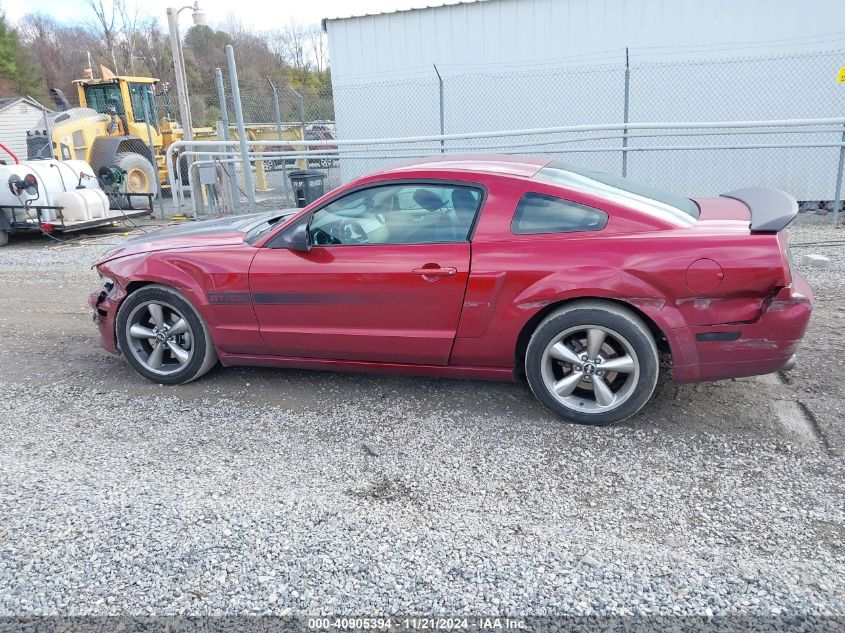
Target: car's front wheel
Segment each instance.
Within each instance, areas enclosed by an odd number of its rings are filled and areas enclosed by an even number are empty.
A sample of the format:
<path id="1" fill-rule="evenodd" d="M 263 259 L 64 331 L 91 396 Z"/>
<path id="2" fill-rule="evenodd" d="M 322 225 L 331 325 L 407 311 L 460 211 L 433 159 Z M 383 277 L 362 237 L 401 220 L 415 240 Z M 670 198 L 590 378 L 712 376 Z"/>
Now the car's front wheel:
<path id="1" fill-rule="evenodd" d="M 208 328 L 196 310 L 181 294 L 170 288 L 159 285 L 150 285 L 133 292 L 123 302 L 117 316 L 117 336 L 119 348 L 129 363 L 137 373 L 151 381 L 164 384 L 182 384 L 196 379 L 209 371 L 217 363 L 217 356 Z"/>
<path id="2" fill-rule="evenodd" d="M 606 425 L 626 419 L 641 409 L 653 394 L 658 374 L 658 354 L 654 339 L 645 323 L 634 313 L 618 305 L 596 301 L 584 301 L 568 305 L 550 314 L 534 331 L 526 350 L 525 368 L 529 386 L 537 398 L 548 408 L 562 417 L 581 424 Z"/>

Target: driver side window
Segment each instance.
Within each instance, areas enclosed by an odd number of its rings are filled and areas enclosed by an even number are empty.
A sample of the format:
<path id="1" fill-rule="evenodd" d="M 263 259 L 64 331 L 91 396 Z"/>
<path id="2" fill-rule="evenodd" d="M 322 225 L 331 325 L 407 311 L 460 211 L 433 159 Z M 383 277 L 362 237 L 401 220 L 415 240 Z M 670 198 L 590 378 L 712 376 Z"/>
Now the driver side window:
<path id="1" fill-rule="evenodd" d="M 338 245 L 391 244 L 422 244 L 466 241 L 483 199 L 481 188 L 458 185 L 421 184 L 417 185 L 399 184 L 368 188 L 350 193 L 315 212 L 309 226 L 311 242 L 313 246 Z"/>

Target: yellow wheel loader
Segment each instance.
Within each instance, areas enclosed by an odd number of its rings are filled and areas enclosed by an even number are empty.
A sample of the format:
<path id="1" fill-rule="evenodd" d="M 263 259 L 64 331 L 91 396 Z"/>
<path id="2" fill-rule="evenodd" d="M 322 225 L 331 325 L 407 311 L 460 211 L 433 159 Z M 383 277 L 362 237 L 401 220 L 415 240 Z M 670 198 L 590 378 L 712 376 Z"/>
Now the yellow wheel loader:
<path id="1" fill-rule="evenodd" d="M 52 90 L 58 111 L 48 117 L 48 130 L 27 132 L 28 159 L 53 158 L 61 160 L 84 160 L 90 164 L 105 186 L 111 186 L 118 191 L 136 193 L 157 193 L 159 182 L 164 190 L 170 187 L 165 159 L 167 147 L 183 138 L 182 126 L 166 117 L 160 117 L 155 101 L 156 78 L 106 75 L 102 78 L 94 78 L 89 70 L 85 79 L 74 80 L 78 93 L 79 107 L 71 108 L 61 90 Z M 250 140 L 269 140 L 279 138 L 275 124 L 247 125 L 247 133 Z M 284 124 L 283 135 L 284 140 L 301 140 L 303 136 L 301 124 Z M 193 128 L 193 137 L 198 140 L 216 140 L 216 131 L 211 128 Z M 257 163 L 259 182 L 263 182 L 263 163 Z M 237 130 L 230 130 L 230 138 L 237 140 Z M 182 171 L 183 184 L 187 184 L 187 174 Z"/>

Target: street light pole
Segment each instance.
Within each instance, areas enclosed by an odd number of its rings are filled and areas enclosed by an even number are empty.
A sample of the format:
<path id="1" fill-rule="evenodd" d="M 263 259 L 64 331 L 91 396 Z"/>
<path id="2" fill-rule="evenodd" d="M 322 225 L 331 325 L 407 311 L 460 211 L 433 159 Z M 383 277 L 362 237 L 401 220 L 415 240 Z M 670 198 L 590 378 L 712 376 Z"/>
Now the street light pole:
<path id="1" fill-rule="evenodd" d="M 193 140 L 191 118 L 189 105 L 187 84 L 184 66 L 184 60 L 178 24 L 178 14 L 181 9 L 171 7 L 167 8 L 167 14 L 171 47 L 174 64 L 174 68 L 181 123 L 183 130 L 183 136 L 185 140 Z"/>
<path id="2" fill-rule="evenodd" d="M 193 20 L 195 25 L 202 25 L 206 23 L 205 14 L 199 9 L 199 2 L 179 8 L 170 7 L 166 9 L 171 47 L 174 64 L 174 70 L 183 138 L 189 141 L 193 140 L 193 130 L 188 92 L 187 80 L 181 39 L 179 31 L 178 18 L 180 12 L 186 9 L 193 9 Z M 202 199 L 200 186 L 195 186 L 195 190 L 190 193 L 197 202 L 197 208 L 202 208 Z M 174 188 L 182 185 L 172 182 L 170 187 Z M 186 169 L 191 170 L 190 158 Z"/>

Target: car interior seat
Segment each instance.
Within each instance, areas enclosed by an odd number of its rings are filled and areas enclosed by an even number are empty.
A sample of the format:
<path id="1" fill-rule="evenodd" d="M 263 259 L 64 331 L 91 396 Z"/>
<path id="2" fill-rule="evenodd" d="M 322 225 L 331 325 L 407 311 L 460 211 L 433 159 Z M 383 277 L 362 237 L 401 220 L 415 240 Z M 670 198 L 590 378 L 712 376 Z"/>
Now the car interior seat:
<path id="1" fill-rule="evenodd" d="M 478 201 L 477 194 L 471 190 L 463 188 L 457 188 L 452 191 L 451 198 L 456 220 L 454 225 L 455 237 L 462 240 L 467 238 L 469 230 L 475 216 L 478 206 Z"/>

